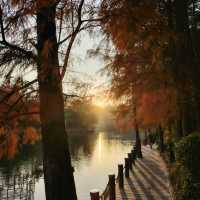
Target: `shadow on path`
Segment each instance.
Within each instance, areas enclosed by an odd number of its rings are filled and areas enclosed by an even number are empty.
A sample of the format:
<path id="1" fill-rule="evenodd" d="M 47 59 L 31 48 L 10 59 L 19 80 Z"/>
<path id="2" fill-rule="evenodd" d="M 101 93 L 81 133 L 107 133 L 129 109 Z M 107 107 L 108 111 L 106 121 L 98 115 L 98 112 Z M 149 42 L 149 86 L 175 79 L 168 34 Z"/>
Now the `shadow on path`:
<path id="1" fill-rule="evenodd" d="M 153 150 L 148 147 L 143 147 L 142 149 L 144 158 L 142 159 L 137 159 L 136 163 L 137 164 L 133 166 L 133 171 L 130 171 L 130 178 L 125 178 L 124 181 L 125 182 L 124 189 L 119 189 L 119 187 L 117 187 L 117 200 L 170 200 L 169 178 L 168 177 L 167 169 L 164 162 L 159 154 L 156 150 Z"/>

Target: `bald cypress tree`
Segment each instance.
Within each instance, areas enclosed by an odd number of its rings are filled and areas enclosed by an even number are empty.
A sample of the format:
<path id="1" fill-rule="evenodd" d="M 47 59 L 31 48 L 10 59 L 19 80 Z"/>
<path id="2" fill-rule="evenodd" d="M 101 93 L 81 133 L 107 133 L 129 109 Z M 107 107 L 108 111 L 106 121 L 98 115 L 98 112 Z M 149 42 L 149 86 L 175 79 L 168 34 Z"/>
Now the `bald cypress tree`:
<path id="1" fill-rule="evenodd" d="M 76 200 L 77 198 L 73 173 L 74 171 L 72 166 L 68 144 L 68 139 L 65 127 L 63 91 L 62 86 L 62 81 L 66 71 L 70 57 L 70 53 L 78 33 L 91 27 L 93 28 L 97 26 L 100 19 L 97 16 L 96 11 L 98 4 L 94 1 L 89 5 L 82 0 L 78 1 L 58 0 L 0 0 L 0 60 L 1 72 L 5 79 L 14 75 L 17 70 L 22 72 L 20 76 L 23 76 L 23 70 L 29 69 L 36 69 L 39 95 L 41 128 L 43 150 L 44 154 L 43 158 L 44 174 L 46 197 L 47 200 L 63 200 L 65 199 Z M 6 101 L 12 94 L 11 93 L 1 101 Z"/>

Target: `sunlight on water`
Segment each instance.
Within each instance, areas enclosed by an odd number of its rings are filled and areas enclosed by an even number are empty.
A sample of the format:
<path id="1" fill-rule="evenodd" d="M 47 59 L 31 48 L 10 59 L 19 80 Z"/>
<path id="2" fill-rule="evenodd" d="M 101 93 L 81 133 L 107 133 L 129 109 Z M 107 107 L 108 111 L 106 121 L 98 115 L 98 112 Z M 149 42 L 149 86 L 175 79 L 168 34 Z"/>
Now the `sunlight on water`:
<path id="1" fill-rule="evenodd" d="M 108 175 L 113 173 L 117 174 L 117 168 L 119 164 L 124 162 L 124 157 L 126 157 L 132 146 L 133 140 L 128 140 L 120 138 L 115 136 L 111 137 L 107 136 L 106 133 L 101 132 L 98 135 L 91 154 L 85 163 L 85 158 L 83 157 L 79 161 L 79 166 L 77 169 L 75 165 L 75 178 L 78 196 L 80 200 L 89 200 L 89 192 L 93 189 L 97 189 L 103 192 L 108 181 Z"/>
<path id="2" fill-rule="evenodd" d="M 44 183 L 44 179 L 42 178 L 39 180 L 38 181 L 35 186 L 34 200 L 45 200 L 45 192 Z"/>
<path id="3" fill-rule="evenodd" d="M 70 148 L 72 160 L 72 163 L 75 169 L 75 174 L 74 172 L 75 179 L 78 198 L 80 200 L 90 200 L 89 194 L 92 189 L 97 189 L 101 192 L 104 190 L 108 181 L 108 174 L 117 174 L 117 168 L 118 164 L 123 163 L 125 158 L 132 147 L 133 141 L 133 137 L 125 135 L 110 134 L 102 132 L 95 134 L 83 134 L 70 136 Z M 33 174 L 33 169 L 37 169 L 38 166 L 41 166 L 42 162 L 41 149 L 39 149 L 33 154 L 29 155 L 27 161 L 21 160 L 21 164 L 20 167 L 16 165 L 11 171 L 6 170 L 8 166 L 4 169 L 0 167 L 0 182 L 5 184 L 3 192 L 6 194 L 6 181 L 9 175 L 11 181 L 18 174 L 24 172 L 24 168 L 29 174 Z M 34 182 L 32 194 L 34 193 L 34 198 L 29 198 L 32 200 L 45 200 L 44 180 L 41 173 L 38 175 L 31 176 L 27 183 L 30 182 Z M 5 181 L 3 175 L 1 178 L 1 174 L 3 174 L 3 170 L 7 173 L 5 176 L 6 178 Z M 12 195 L 9 200 L 15 200 Z M 10 191 L 10 194 L 13 195 L 15 191 Z"/>
<path id="4" fill-rule="evenodd" d="M 101 159 L 102 155 L 102 134 L 103 134 L 105 133 L 101 132 L 100 131 L 98 141 L 98 145 L 99 149 L 98 147 L 99 153 L 99 159 Z"/>

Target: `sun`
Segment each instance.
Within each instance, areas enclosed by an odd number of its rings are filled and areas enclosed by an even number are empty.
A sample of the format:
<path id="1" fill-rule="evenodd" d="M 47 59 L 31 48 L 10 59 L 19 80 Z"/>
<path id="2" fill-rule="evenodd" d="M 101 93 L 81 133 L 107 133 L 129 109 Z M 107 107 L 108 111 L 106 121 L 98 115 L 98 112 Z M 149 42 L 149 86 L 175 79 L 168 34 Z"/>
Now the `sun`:
<path id="1" fill-rule="evenodd" d="M 102 96 L 97 96 L 93 99 L 93 103 L 96 107 L 97 106 L 101 108 L 105 108 L 108 104 L 108 99 Z"/>
<path id="2" fill-rule="evenodd" d="M 93 104 L 99 107 L 104 108 L 106 106 L 106 102 L 103 100 L 94 100 Z"/>

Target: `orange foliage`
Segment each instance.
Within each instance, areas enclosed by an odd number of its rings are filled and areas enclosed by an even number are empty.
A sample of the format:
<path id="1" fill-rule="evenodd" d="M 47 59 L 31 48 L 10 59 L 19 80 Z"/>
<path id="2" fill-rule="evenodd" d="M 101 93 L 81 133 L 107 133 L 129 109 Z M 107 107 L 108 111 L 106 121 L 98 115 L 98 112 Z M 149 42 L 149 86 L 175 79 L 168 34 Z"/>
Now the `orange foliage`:
<path id="1" fill-rule="evenodd" d="M 159 124 L 161 123 L 162 124 L 173 118 L 176 114 L 177 96 L 175 89 L 171 88 L 161 88 L 163 89 L 159 89 L 147 92 L 143 94 L 140 100 L 140 103 L 138 111 L 138 116 L 140 123 L 144 126 Z"/>
<path id="2" fill-rule="evenodd" d="M 161 16 L 156 10 L 156 5 L 155 1 L 151 0 L 147 1 L 143 1 L 141 4 L 133 1 L 124 1 L 126 0 L 117 1 L 103 0 L 101 12 L 102 15 L 106 13 L 106 14 L 111 13 L 113 14 L 108 21 L 103 21 L 104 28 L 105 32 L 109 35 L 118 51 L 122 53 L 127 52 L 136 47 L 135 44 L 141 47 L 143 46 L 145 50 L 150 50 L 153 43 L 155 44 L 155 41 L 163 40 L 162 30 L 159 25 L 164 25 L 165 21 Z M 112 6 L 106 6 L 113 4 Z"/>
<path id="3" fill-rule="evenodd" d="M 133 128 L 133 118 L 131 114 L 130 113 L 130 109 L 127 105 L 123 104 L 119 104 L 117 108 L 113 113 L 115 115 L 116 119 L 116 126 L 119 130 L 124 131 L 128 131 Z"/>
<path id="4" fill-rule="evenodd" d="M 2 85 L 0 88 L 0 97 L 3 98 L 10 94 L 10 93 L 14 92 L 10 97 L 0 104 L 0 121 L 1 125 L 0 130 L 0 159 L 4 157 L 8 159 L 13 159 L 16 154 L 19 150 L 22 144 L 20 144 L 21 140 L 19 140 L 19 134 L 20 132 L 19 127 L 29 127 L 27 128 L 22 128 L 25 130 L 23 134 L 23 139 L 22 143 L 25 144 L 29 143 L 33 144 L 39 140 L 39 135 L 35 129 L 29 126 L 32 124 L 39 124 L 40 120 L 39 115 L 39 102 L 35 99 L 31 98 L 24 98 L 24 93 L 18 90 L 20 86 L 20 81 L 18 84 L 16 81 L 16 84 L 11 86 L 12 85 Z M 27 113 L 38 113 L 38 114 L 29 114 Z"/>
<path id="5" fill-rule="evenodd" d="M 39 115 L 40 110 L 39 106 L 39 102 L 35 100 L 33 100 L 29 102 L 28 105 L 28 112 L 31 113 L 38 113 L 38 114 L 34 114 L 30 115 L 30 120 L 34 121 L 35 122 L 40 122 L 40 115 Z"/>
<path id="6" fill-rule="evenodd" d="M 5 135 L 6 131 L 4 127 L 0 127 L 0 136 L 3 135 Z"/>
<path id="7" fill-rule="evenodd" d="M 176 115 L 176 105 L 177 107 L 176 93 L 175 89 L 170 88 L 173 82 L 171 76 L 171 72 L 166 70 L 166 64 L 163 58 L 169 39 L 176 36 L 170 32 L 166 34 L 166 21 L 156 10 L 155 5 L 155 1 L 142 1 L 142 4 L 131 1 L 123 1 L 123 0 L 113 4 L 112 8 L 107 9 L 106 4 L 104 5 L 103 9 L 113 12 L 115 14 L 104 24 L 105 31 L 111 39 L 117 51 L 117 53 L 113 61 L 108 66 L 112 76 L 112 84 L 111 91 L 118 99 L 121 98 L 126 97 L 128 106 L 130 100 L 137 108 L 134 114 L 141 126 L 153 125 L 166 122 L 171 119 Z M 127 126 L 124 118 L 120 118 L 118 125 L 126 128 Z M 110 1 L 104 0 L 107 5 L 110 5 Z M 130 117 L 129 120 L 133 122 Z M 129 99 L 133 96 L 132 100 Z M 131 104 L 130 107 L 134 107 Z"/>
<path id="8" fill-rule="evenodd" d="M 31 127 L 27 127 L 24 132 L 23 143 L 24 144 L 29 144 L 27 143 L 35 144 L 39 139 L 39 134 L 35 128 Z"/>
<path id="9" fill-rule="evenodd" d="M 7 157 L 9 160 L 13 159 L 17 152 L 18 148 L 18 137 L 17 133 L 14 132 L 13 134 L 12 132 L 8 139 L 7 155 Z"/>
<path id="10" fill-rule="evenodd" d="M 122 118 L 118 118 L 116 121 L 116 126 L 119 130 L 127 132 L 128 131 L 133 128 L 133 123 L 131 119 L 127 116 L 128 117 Z"/>
<path id="11" fill-rule="evenodd" d="M 5 156 L 6 158 L 10 160 L 13 159 L 18 152 L 21 145 L 19 139 L 19 134 L 20 130 L 18 128 L 14 128 L 14 131 L 7 130 L 3 127 L 1 127 L 0 130 L 0 136 L 2 136 L 0 146 L 0 159 L 1 159 Z M 29 127 L 25 129 L 23 137 L 23 144 L 29 144 L 27 143 L 34 144 L 40 139 L 39 134 L 36 129 L 32 127 Z"/>

